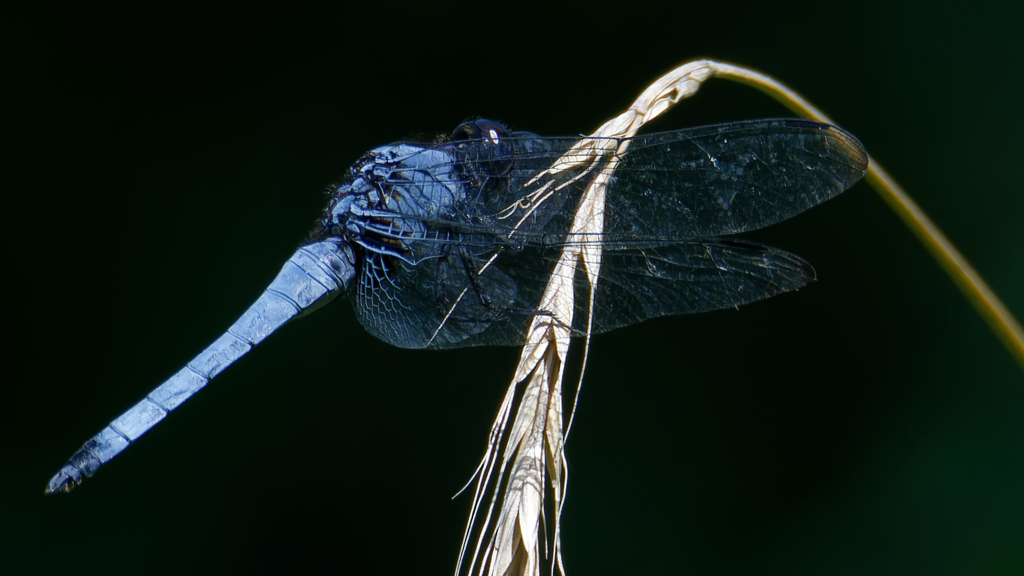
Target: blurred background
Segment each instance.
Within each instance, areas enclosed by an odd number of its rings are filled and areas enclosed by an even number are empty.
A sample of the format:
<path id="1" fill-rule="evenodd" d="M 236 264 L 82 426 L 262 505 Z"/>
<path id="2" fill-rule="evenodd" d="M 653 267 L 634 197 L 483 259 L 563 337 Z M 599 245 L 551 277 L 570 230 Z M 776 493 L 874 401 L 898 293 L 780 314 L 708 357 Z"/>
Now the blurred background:
<path id="1" fill-rule="evenodd" d="M 480 116 L 545 135 L 585 134 L 625 108 L 648 83 L 684 61 L 706 56 L 760 69 L 791 85 L 855 134 L 948 234 L 1018 317 L 1024 315 L 1024 114 L 1020 105 L 1024 59 L 1017 9 L 1006 3 L 757 3 L 590 6 L 424 3 L 411 8 L 370 4 L 327 12 L 272 7 L 231 13 L 44 8 L 0 17 L 4 103 L 6 283 L 14 343 L 5 347 L 11 374 L 0 389 L 0 431 L 6 451 L 0 483 L 0 573 L 255 574 L 301 569 L 341 572 L 451 574 L 471 498 L 450 499 L 471 478 L 518 354 L 512 347 L 425 352 L 394 349 L 367 336 L 344 301 L 284 328 L 73 494 L 44 498 L 43 485 L 76 448 L 210 343 L 259 295 L 319 216 L 325 188 L 367 149 L 412 136 L 446 134 L 462 121 Z M 567 453 L 571 473 L 563 521 L 565 565 L 570 574 L 1020 574 L 1024 565 L 1024 374 L 923 249 L 865 183 L 835 200 L 753 237 L 803 255 L 816 265 L 819 281 L 799 292 L 733 311 L 658 320 L 596 337 Z M 789 114 L 772 100 L 742 86 L 715 80 L 649 129 Z"/>

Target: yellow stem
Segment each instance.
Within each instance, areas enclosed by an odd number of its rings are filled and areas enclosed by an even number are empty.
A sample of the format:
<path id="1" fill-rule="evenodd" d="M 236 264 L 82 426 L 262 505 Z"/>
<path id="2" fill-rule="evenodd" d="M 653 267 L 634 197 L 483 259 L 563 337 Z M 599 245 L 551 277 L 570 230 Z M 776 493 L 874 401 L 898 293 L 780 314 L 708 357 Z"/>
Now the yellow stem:
<path id="1" fill-rule="evenodd" d="M 870 154 L 866 180 L 928 250 L 986 322 L 994 333 L 1024 370 L 1024 332 L 1020 324 L 965 258 L 939 228 Z M 835 124 L 824 113 L 795 92 L 775 79 L 751 70 L 723 63 L 708 61 L 714 76 L 739 82 L 755 88 L 765 93 L 799 115 L 830 124 Z"/>

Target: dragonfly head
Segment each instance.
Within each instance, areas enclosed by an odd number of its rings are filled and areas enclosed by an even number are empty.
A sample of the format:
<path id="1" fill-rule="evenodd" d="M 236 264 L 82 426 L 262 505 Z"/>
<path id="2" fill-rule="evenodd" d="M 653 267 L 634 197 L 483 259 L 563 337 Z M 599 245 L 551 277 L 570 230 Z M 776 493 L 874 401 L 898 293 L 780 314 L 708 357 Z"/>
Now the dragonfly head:
<path id="1" fill-rule="evenodd" d="M 506 127 L 494 121 L 483 119 L 465 122 L 459 125 L 453 132 L 451 137 L 452 141 L 471 140 L 481 140 L 494 146 L 499 146 L 504 138 L 510 136 L 510 132 Z"/>

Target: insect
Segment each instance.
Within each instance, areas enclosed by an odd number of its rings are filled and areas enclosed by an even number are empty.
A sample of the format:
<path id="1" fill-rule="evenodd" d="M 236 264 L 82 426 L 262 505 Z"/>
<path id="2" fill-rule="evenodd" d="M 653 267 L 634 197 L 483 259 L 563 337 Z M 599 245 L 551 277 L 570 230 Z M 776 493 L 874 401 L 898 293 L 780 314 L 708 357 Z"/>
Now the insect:
<path id="1" fill-rule="evenodd" d="M 837 127 L 804 120 L 755 120 L 622 138 L 550 138 L 509 130 L 495 121 L 475 120 L 458 126 L 450 137 L 428 144 L 402 142 L 370 150 L 352 166 L 345 180 L 336 186 L 308 242 L 297 250 L 261 297 L 218 339 L 162 385 L 87 442 L 50 481 L 46 492 L 69 492 L 283 324 L 346 294 L 363 326 L 376 337 L 405 349 L 522 344 L 532 318 L 547 314 L 577 335 L 607 331 L 664 315 L 692 313 L 739 306 L 802 287 L 815 278 L 812 265 L 794 254 L 730 236 L 780 222 L 841 193 L 864 175 L 868 156 L 856 138 Z M 595 287 L 593 311 L 582 306 L 566 321 L 539 303 L 560 251 L 568 245 L 601 249 L 601 282 Z M 606 183 L 607 195 L 600 232 L 579 232 L 570 227 L 584 194 L 597 179 Z"/>

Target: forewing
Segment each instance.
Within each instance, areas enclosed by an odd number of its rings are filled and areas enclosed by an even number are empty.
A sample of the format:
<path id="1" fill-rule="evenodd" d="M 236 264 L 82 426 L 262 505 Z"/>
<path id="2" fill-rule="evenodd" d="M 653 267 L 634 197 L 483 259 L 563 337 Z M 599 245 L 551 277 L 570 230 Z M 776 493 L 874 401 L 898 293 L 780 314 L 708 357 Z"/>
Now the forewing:
<path id="1" fill-rule="evenodd" d="M 760 228 L 788 218 L 842 192 L 864 175 L 866 155 L 854 136 L 832 126 L 802 120 L 757 120 L 634 137 L 618 158 L 567 154 L 579 139 L 542 137 L 519 132 L 498 142 L 468 141 L 444 145 L 456 159 L 455 166 L 434 166 L 411 157 L 404 162 L 405 171 L 392 174 L 392 182 L 412 191 L 424 187 L 416 177 L 423 172 L 433 184 L 443 172 L 445 188 L 465 195 L 448 211 L 430 211 L 428 236 L 408 242 L 413 254 L 433 254 L 414 265 L 382 259 L 365 269 L 355 302 L 361 321 L 377 336 L 401 347 L 447 347 L 519 343 L 530 317 L 539 313 L 537 299 L 552 270 L 553 258 L 566 243 L 599 243 L 603 249 L 603 269 L 597 289 L 594 331 L 605 331 L 664 315 L 691 313 L 741 305 L 801 287 L 815 276 L 809 264 L 795 255 L 767 247 L 712 237 Z M 614 167 L 602 236 L 567 234 L 582 191 L 595 176 Z M 566 163 L 571 167 L 551 172 L 550 167 Z M 613 139 L 616 148 L 626 140 Z"/>
<path id="2" fill-rule="evenodd" d="M 754 120 L 635 137 L 615 171 L 615 180 L 607 202 L 605 232 L 610 239 L 642 244 L 646 240 L 663 240 L 708 237 L 745 232 L 778 223 L 837 195 L 851 186 L 865 174 L 867 154 L 854 136 L 836 127 L 806 120 Z"/>

